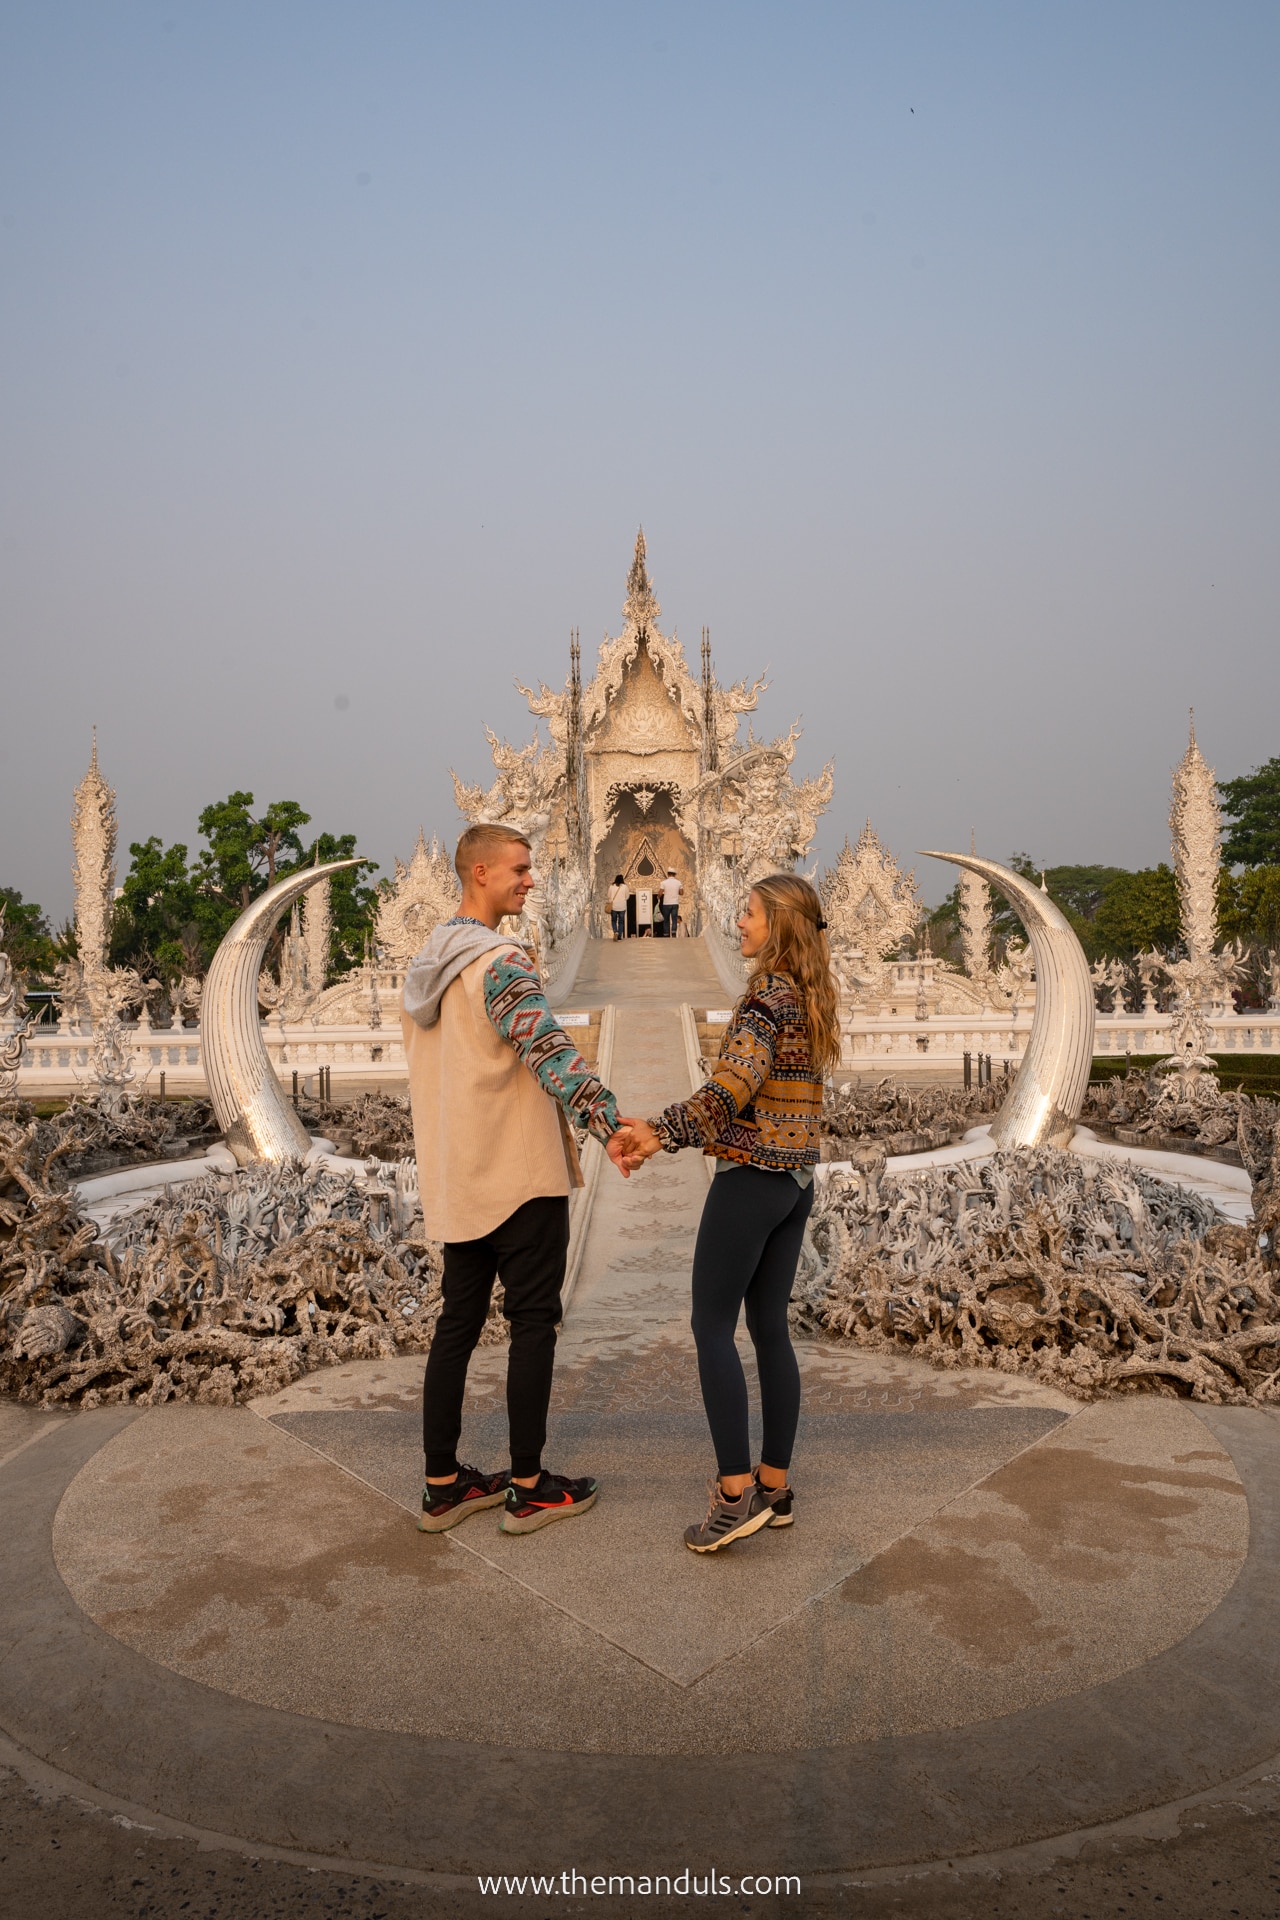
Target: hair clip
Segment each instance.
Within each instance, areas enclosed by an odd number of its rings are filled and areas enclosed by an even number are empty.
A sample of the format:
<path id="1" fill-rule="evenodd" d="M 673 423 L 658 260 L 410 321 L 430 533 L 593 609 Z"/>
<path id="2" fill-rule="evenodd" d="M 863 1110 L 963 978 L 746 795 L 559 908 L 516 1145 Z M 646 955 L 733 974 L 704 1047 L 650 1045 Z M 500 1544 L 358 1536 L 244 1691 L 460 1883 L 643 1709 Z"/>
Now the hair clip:
<path id="1" fill-rule="evenodd" d="M 822 931 L 827 930 L 828 924 L 825 918 L 819 917 L 816 922 L 817 930 Z"/>

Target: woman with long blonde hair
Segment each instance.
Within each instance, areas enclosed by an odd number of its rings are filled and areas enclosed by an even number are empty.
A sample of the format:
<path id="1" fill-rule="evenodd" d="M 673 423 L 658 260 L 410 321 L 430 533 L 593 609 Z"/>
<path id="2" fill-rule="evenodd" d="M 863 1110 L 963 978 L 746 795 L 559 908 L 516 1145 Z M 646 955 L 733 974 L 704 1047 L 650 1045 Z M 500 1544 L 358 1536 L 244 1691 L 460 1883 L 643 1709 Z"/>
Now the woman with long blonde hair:
<path id="1" fill-rule="evenodd" d="M 788 1526 L 795 1516 L 788 1476 L 800 1405 L 800 1377 L 788 1327 L 788 1307 L 813 1192 L 824 1078 L 839 1056 L 838 1002 L 820 897 L 809 881 L 782 872 L 755 882 L 738 924 L 741 953 L 751 964 L 747 987 L 733 1014 L 713 1076 L 697 1093 L 649 1121 L 633 1123 L 633 1151 L 638 1156 L 696 1146 L 718 1162 L 700 1221 L 692 1272 L 692 1320 L 701 1385 L 718 1467 L 706 1520 L 685 1530 L 686 1546 L 708 1553 L 767 1526 Z M 764 1437 L 759 1465 L 751 1468 L 746 1381 L 735 1343 L 738 1315 L 744 1306 L 759 1375 Z"/>

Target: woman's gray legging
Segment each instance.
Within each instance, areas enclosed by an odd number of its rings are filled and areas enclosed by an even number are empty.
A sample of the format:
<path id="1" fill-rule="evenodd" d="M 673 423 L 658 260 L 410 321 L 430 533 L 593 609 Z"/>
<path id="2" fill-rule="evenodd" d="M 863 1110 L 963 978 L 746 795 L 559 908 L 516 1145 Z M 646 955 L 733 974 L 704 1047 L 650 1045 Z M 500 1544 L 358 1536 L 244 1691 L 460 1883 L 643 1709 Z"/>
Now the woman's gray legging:
<path id="1" fill-rule="evenodd" d="M 788 1174 L 742 1165 L 716 1173 L 707 1196 L 697 1238 L 692 1271 L 692 1328 L 697 1350 L 700 1382 L 720 1475 L 740 1475 L 752 1472 L 746 1382 L 734 1338 L 739 1312 L 745 1300 L 747 1328 L 755 1349 L 763 1413 L 762 1464 L 784 1471 L 790 1464 L 800 1406 L 799 1372 L 788 1329 L 788 1306 L 813 1195 L 812 1187 L 803 1188 Z"/>

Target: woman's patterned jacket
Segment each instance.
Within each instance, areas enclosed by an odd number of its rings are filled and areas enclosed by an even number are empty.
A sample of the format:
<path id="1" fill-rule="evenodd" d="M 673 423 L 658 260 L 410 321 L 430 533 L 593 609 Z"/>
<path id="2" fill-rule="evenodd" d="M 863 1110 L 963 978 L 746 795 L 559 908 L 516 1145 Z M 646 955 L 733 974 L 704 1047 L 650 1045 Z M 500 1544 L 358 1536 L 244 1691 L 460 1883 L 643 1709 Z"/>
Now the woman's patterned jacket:
<path id="1" fill-rule="evenodd" d="M 823 1081 L 813 1064 L 805 1014 L 789 975 L 768 972 L 753 980 L 735 1009 L 712 1077 L 695 1095 L 672 1105 L 651 1122 L 668 1152 L 695 1146 L 718 1158 L 790 1173 L 818 1163 Z"/>

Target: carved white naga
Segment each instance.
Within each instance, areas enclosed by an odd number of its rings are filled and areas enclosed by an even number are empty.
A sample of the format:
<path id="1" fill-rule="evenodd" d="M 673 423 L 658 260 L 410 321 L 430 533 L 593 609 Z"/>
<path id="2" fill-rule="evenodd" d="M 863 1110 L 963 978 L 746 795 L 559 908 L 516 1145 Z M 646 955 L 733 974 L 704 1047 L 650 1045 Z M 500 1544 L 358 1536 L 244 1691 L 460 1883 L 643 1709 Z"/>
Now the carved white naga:
<path id="1" fill-rule="evenodd" d="M 499 824 L 525 836 L 530 844 L 535 874 L 541 881 L 546 871 L 545 844 L 556 800 L 564 780 L 564 758 L 553 746 L 544 747 L 537 730 L 527 746 L 516 748 L 485 728 L 497 776 L 488 790 L 464 782 L 453 772 L 456 803 L 469 824 Z M 543 885 L 528 897 L 522 918 L 526 934 L 542 952 L 554 946 L 559 932 Z"/>
<path id="2" fill-rule="evenodd" d="M 741 754 L 727 763 L 726 782 L 738 792 L 742 839 L 740 874 L 745 885 L 772 872 L 789 871 L 808 854 L 819 819 L 831 800 L 834 783 L 834 769 L 829 763 L 820 774 L 797 784 L 790 775 L 800 731 L 798 724 L 768 745 L 750 740 Z"/>
<path id="3" fill-rule="evenodd" d="M 542 838 L 550 821 L 556 791 L 563 778 L 563 757 L 552 747 L 544 747 L 537 731 L 525 747 L 515 747 L 485 728 L 497 776 L 489 789 L 463 782 L 456 773 L 452 774 L 458 808 L 470 824 L 502 824 L 528 836 L 535 853 L 540 852 Z"/>

